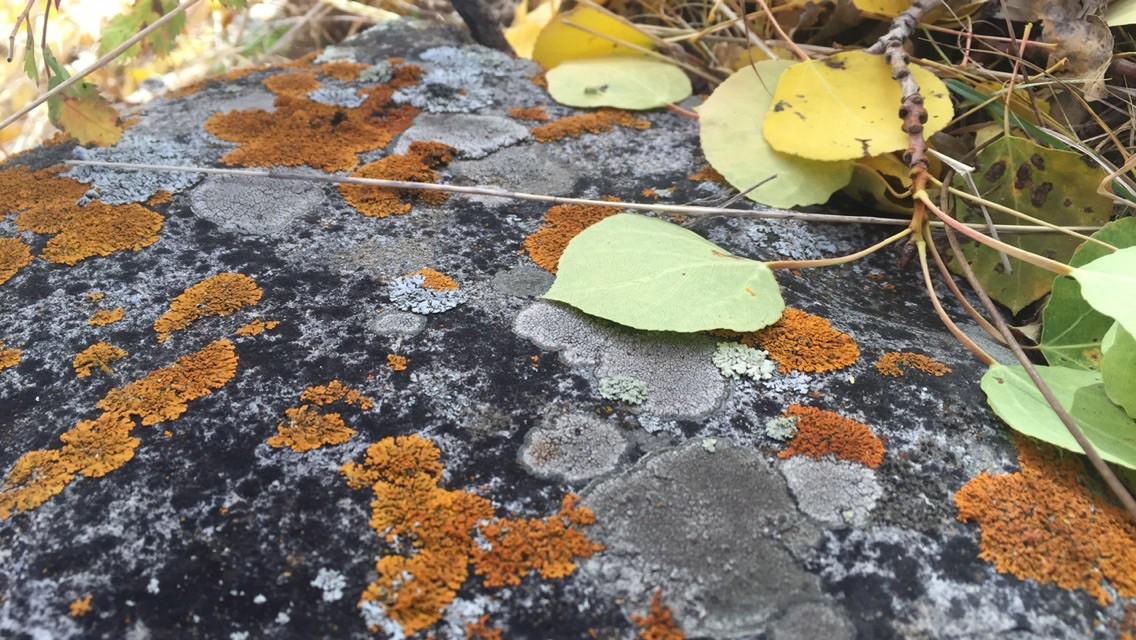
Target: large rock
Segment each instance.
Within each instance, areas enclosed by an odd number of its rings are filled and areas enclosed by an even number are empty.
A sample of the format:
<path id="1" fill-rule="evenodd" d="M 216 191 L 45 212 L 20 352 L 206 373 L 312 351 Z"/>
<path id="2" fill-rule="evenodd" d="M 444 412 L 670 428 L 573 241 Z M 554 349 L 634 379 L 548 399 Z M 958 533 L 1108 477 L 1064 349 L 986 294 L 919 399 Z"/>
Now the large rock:
<path id="1" fill-rule="evenodd" d="M 630 638 L 656 592 L 688 636 L 724 638 L 1078 638 L 1119 634 L 1125 599 L 1104 606 L 1089 595 L 1000 574 L 978 558 L 978 529 L 956 522 L 953 494 L 979 472 L 1011 473 L 1017 460 L 1005 428 L 990 415 L 976 383 L 983 370 L 940 326 L 913 271 L 901 269 L 890 251 L 846 267 L 779 274 L 789 304 L 827 318 L 858 341 L 863 357 L 838 373 L 780 375 L 761 381 L 723 377 L 711 363 L 716 338 L 632 332 L 537 299 L 552 279 L 523 255 L 523 240 L 540 226 L 546 204 L 478 196 L 415 204 L 409 216 L 364 217 L 329 184 L 83 168 L 71 173 L 92 187 L 85 201 L 143 203 L 164 189 L 174 194 L 149 205 L 166 216 L 157 243 L 65 265 L 38 259 L 0 287 L 0 341 L 23 352 L 18 366 L 0 372 L 0 472 L 8 473 L 28 451 L 62 451 L 59 437 L 102 415 L 107 394 L 225 338 L 235 344 L 236 372 L 187 400 L 181 416 L 129 431 L 138 441 L 133 458 L 100 477 L 77 476 L 41 505 L 0 519 L 0 636 L 24 638 L 155 638 L 365 637 L 402 632 L 381 606 L 357 606 L 381 555 L 414 555 L 414 539 L 383 539 L 371 527 L 371 493 L 350 489 L 338 469 L 387 436 L 416 435 L 437 445 L 443 470 L 433 491 L 470 492 L 489 501 L 500 518 L 541 518 L 556 514 L 564 494 L 579 493 L 598 521 L 579 530 L 606 547 L 562 579 L 534 575 L 502 590 L 470 574 L 442 608 L 433 629 L 438 637 L 460 637 L 480 619 L 509 638 Z M 335 58 L 380 65 L 397 56 L 425 70 L 420 81 L 393 94 L 392 103 L 422 110 L 404 139 L 364 154 L 366 162 L 436 136 L 459 149 L 441 180 L 527 191 L 635 200 L 650 187 L 678 202 L 729 196 L 727 190 L 686 177 L 702 168 L 696 121 L 665 111 L 645 114 L 650 130 L 623 129 L 540 145 L 507 113 L 514 107 L 545 106 L 553 118 L 570 114 L 531 82 L 535 66 L 461 41 L 445 30 L 414 22 L 374 28 L 335 50 Z M 235 145 L 207 134 L 203 123 L 215 112 L 274 108 L 262 80 L 290 71 L 279 67 L 212 84 L 198 93 L 149 105 L 115 148 L 87 152 L 66 144 L 34 151 L 2 167 L 42 169 L 73 157 L 216 166 Z M 733 252 L 756 258 L 817 258 L 856 250 L 880 239 L 874 228 L 719 217 L 687 220 L 688 226 Z M 887 447 L 878 469 L 843 461 L 777 458 L 785 443 L 766 435 L 765 424 L 792 404 L 820 407 L 866 423 Z M 306 389 L 335 379 L 371 398 L 373 406 L 339 404 L 332 408 L 354 434 L 341 444 L 300 452 L 268 445 Z M 254 279 L 264 296 L 223 316 L 206 316 L 160 342 L 152 326 L 190 286 L 226 271 Z M 910 350 L 931 355 L 954 369 L 949 376 L 882 377 L 872 365 L 884 352 Z M 74 355 L 101 340 L 129 354 L 81 379 L 72 368 Z M 601 379 L 642 382 L 647 398 L 640 405 L 601 397 Z M 0 236 L 21 238 L 39 256 L 49 237 L 21 230 L 12 216 L 0 219 Z M 454 278 L 461 291 L 422 290 L 428 267 Z M 350 106 L 351 82 L 327 83 L 321 101 Z M 184 378 L 169 376 L 146 402 L 183 393 Z M 123 308 L 125 319 L 102 327 L 87 323 L 96 311 Z M 237 329 L 257 319 L 280 323 L 259 335 L 236 335 Z M 184 376 L 191 378 L 224 366 L 210 361 Z"/>

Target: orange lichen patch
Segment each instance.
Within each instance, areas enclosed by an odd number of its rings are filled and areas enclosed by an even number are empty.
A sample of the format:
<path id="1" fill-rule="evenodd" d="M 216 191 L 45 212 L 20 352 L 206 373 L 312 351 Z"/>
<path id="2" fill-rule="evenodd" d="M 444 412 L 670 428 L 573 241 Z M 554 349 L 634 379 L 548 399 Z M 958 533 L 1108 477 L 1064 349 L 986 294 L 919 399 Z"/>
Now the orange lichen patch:
<path id="1" fill-rule="evenodd" d="M 300 71 L 272 76 L 263 80 L 264 86 L 277 95 L 296 97 L 302 97 L 319 88 L 321 84 L 317 81 L 314 73 L 307 71 Z"/>
<path id="2" fill-rule="evenodd" d="M 658 199 L 659 195 L 656 188 L 651 187 L 651 188 L 642 189 L 641 196 L 645 198 Z"/>
<path id="3" fill-rule="evenodd" d="M 394 354 L 387 354 L 387 367 L 394 372 L 402 372 L 406 370 L 408 366 L 409 360 L 407 357 Z"/>
<path id="4" fill-rule="evenodd" d="M 87 292 L 86 297 L 89 302 L 96 303 L 103 301 L 106 297 L 106 292 L 98 291 Z"/>
<path id="5" fill-rule="evenodd" d="M 370 65 L 347 61 L 334 61 L 318 66 L 318 72 L 322 75 L 328 76 L 344 82 L 351 82 L 356 80 L 359 74 L 368 69 Z"/>
<path id="6" fill-rule="evenodd" d="M 374 405 L 373 401 L 356 390 L 349 387 L 339 380 L 333 380 L 327 384 L 309 387 L 301 395 L 301 401 L 319 406 L 325 406 L 337 402 L 342 402 L 365 411 L 371 410 Z"/>
<path id="7" fill-rule="evenodd" d="M 355 435 L 355 431 L 347 427 L 339 413 L 322 413 L 312 405 L 303 405 L 299 407 L 286 409 L 286 420 L 278 425 L 277 434 L 267 440 L 268 446 L 275 448 L 289 448 L 297 452 L 306 452 L 326 446 L 333 446 L 346 443 Z"/>
<path id="8" fill-rule="evenodd" d="M 652 599 L 649 611 L 646 616 L 632 615 L 632 621 L 639 630 L 637 636 L 638 640 L 684 640 L 685 636 L 674 620 L 672 612 L 663 602 L 661 592 L 657 590 Z"/>
<path id="9" fill-rule="evenodd" d="M 579 506 L 579 497 L 569 493 L 563 498 L 559 513 L 544 519 L 496 520 L 482 526 L 480 532 L 483 539 L 489 546 L 478 545 L 472 550 L 475 574 L 484 577 L 484 585 L 491 588 L 519 585 L 530 572 L 535 572 L 545 579 L 563 579 L 576 570 L 575 559 L 589 557 L 603 550 L 604 546 L 590 541 L 580 529 L 596 523 L 592 510 Z"/>
<path id="10" fill-rule="evenodd" d="M 396 89 L 414 84 L 422 71 L 416 67 L 402 67 L 396 70 L 391 83 L 367 89 L 364 104 L 352 109 L 320 104 L 297 92 L 312 85 L 306 82 L 312 73 L 304 72 L 275 76 L 265 81 L 267 87 L 278 92 L 273 113 L 263 110 L 237 111 L 212 115 L 205 123 L 206 130 L 213 135 L 240 145 L 223 158 L 224 164 L 246 166 L 309 166 L 329 172 L 351 170 L 357 166 L 357 154 L 384 147 L 410 126 L 418 110 L 408 106 L 394 106 L 391 100 Z"/>
<path id="11" fill-rule="evenodd" d="M 529 80 L 535 85 L 546 90 L 548 86 L 546 75 L 544 71 L 542 71 L 529 78 L 531 79 Z"/>
<path id="12" fill-rule="evenodd" d="M 164 222 L 162 215 L 135 204 L 112 206 L 95 201 L 79 210 L 81 214 L 71 219 L 62 230 L 48 241 L 41 256 L 48 261 L 71 266 L 85 259 L 97 256 L 107 256 L 120 251 L 137 251 L 157 242 Z"/>
<path id="13" fill-rule="evenodd" d="M 867 425 L 844 417 L 832 412 L 794 404 L 785 411 L 784 416 L 797 418 L 797 434 L 785 450 L 778 454 L 782 460 L 801 455 L 815 459 L 822 459 L 830 455 L 842 460 L 859 463 L 874 470 L 883 462 L 884 446 Z"/>
<path id="14" fill-rule="evenodd" d="M 453 150 L 446 145 L 435 142 L 413 142 L 406 154 L 388 156 L 366 165 L 353 173 L 353 177 L 431 183 L 437 182 L 439 175 L 435 169 L 451 162 Z M 448 194 L 436 191 L 394 189 L 369 186 L 342 184 L 338 189 L 347 202 L 366 217 L 384 218 L 393 215 L 404 215 L 410 212 L 415 201 L 438 206 L 447 200 Z"/>
<path id="15" fill-rule="evenodd" d="M 237 329 L 235 335 L 243 337 L 254 337 L 263 334 L 264 332 L 273 330 L 279 326 L 279 321 L 273 320 L 266 321 L 262 320 L 256 320 Z"/>
<path id="16" fill-rule="evenodd" d="M 502 640 L 503 632 L 501 629 L 495 629 L 489 626 L 489 615 L 483 615 L 475 622 L 467 624 L 465 630 L 466 636 L 466 640 Z"/>
<path id="17" fill-rule="evenodd" d="M 183 330 L 196 321 L 205 317 L 230 315 L 247 306 L 256 305 L 264 294 L 253 279 L 245 275 L 237 273 L 222 273 L 202 281 L 190 287 L 172 301 L 169 310 L 156 320 L 153 326 L 158 335 L 159 342 L 165 342 L 173 332 Z"/>
<path id="18" fill-rule="evenodd" d="M 105 326 L 119 322 L 124 318 L 124 309 L 121 307 L 109 310 L 99 310 L 88 320 L 87 325 L 94 327 L 98 327 Z"/>
<path id="19" fill-rule="evenodd" d="M 707 167 L 689 176 L 688 179 L 693 182 L 715 182 L 721 184 L 726 184 L 724 177 L 714 169 L 708 166 Z"/>
<path id="20" fill-rule="evenodd" d="M 109 377 L 113 372 L 110 365 L 128 355 L 126 351 L 104 342 L 99 342 L 92 345 L 75 356 L 73 360 L 73 367 L 78 377 L 83 378 L 88 378 L 96 367 Z"/>
<path id="21" fill-rule="evenodd" d="M 32 256 L 30 248 L 19 238 L 0 238 L 0 285 L 4 284 L 18 272 L 32 262 Z"/>
<path id="22" fill-rule="evenodd" d="M 525 239 L 524 246 L 531 259 L 540 267 L 552 273 L 556 273 L 559 259 L 570 241 L 587 227 L 617 213 L 619 209 L 597 205 L 586 205 L 566 204 L 552 207 L 546 212 L 541 227 Z"/>
<path id="23" fill-rule="evenodd" d="M 939 377 L 951 373 L 952 369 L 946 365 L 925 355 L 908 352 L 887 352 L 876 362 L 875 367 L 880 374 L 889 377 L 899 377 L 904 374 L 903 367 L 913 369 Z"/>
<path id="24" fill-rule="evenodd" d="M 13 512 L 25 512 L 34 510 L 62 491 L 74 479 L 74 471 L 69 463 L 65 463 L 61 450 L 34 450 L 25 454 L 18 459 L 6 476 L 3 487 L 0 491 L 0 520 L 7 520 Z"/>
<path id="25" fill-rule="evenodd" d="M 512 118 L 519 120 L 523 120 L 539 122 L 547 122 L 550 118 L 544 106 L 535 106 L 533 107 L 517 107 L 509 110 L 508 115 Z"/>
<path id="26" fill-rule="evenodd" d="M 172 193 L 168 191 L 162 190 L 157 192 L 147 200 L 146 204 L 149 206 L 154 207 L 167 204 L 172 200 Z"/>
<path id="27" fill-rule="evenodd" d="M 63 463 L 73 472 L 89 478 L 102 477 L 126 464 L 134 457 L 134 452 L 140 443 L 139 439 L 129 436 L 135 425 L 129 418 L 114 414 L 104 413 L 96 421 L 81 421 L 73 428 L 59 437 L 64 444 L 61 450 Z"/>
<path id="28" fill-rule="evenodd" d="M 19 230 L 52 235 L 41 256 L 50 262 L 73 265 L 84 259 L 126 250 L 139 250 L 156 242 L 164 220 L 161 215 L 136 204 L 113 206 L 96 201 L 80 208 L 76 202 L 89 190 L 87 185 L 58 176 L 60 169 L 47 169 L 33 172 L 23 167 L 0 172 L 0 192 L 5 194 L 4 210 L 19 212 L 15 224 Z"/>
<path id="29" fill-rule="evenodd" d="M 860 352 L 857 344 L 850 336 L 837 330 L 825 319 L 794 308 L 786 308 L 780 320 L 771 326 L 756 332 L 743 334 L 741 341 L 748 346 L 762 349 L 768 352 L 770 357 L 777 362 L 781 373 L 796 371 L 811 373 L 823 373 L 842 369 L 852 365 L 859 359 Z"/>
<path id="30" fill-rule="evenodd" d="M 617 126 L 633 129 L 644 130 L 651 127 L 650 121 L 636 117 L 625 111 L 610 109 L 600 109 L 599 111 L 565 117 L 533 129 L 531 133 L 538 142 L 545 143 L 568 138 L 575 138 L 585 133 L 601 133 L 606 132 Z"/>
<path id="31" fill-rule="evenodd" d="M 96 406 L 109 413 L 141 418 L 142 424 L 148 426 L 179 418 L 186 410 L 188 402 L 210 395 L 213 391 L 221 388 L 235 376 L 238 360 L 234 346 L 229 340 L 217 340 L 195 353 L 180 358 L 171 366 L 154 371 L 144 378 L 108 392 Z"/>
<path id="32" fill-rule="evenodd" d="M 14 348 L 6 348 L 4 341 L 0 341 L 0 372 L 18 365 L 22 357 L 22 351 Z"/>
<path id="33" fill-rule="evenodd" d="M 0 520 L 6 520 L 13 513 L 33 510 L 61 492 L 78 474 L 90 478 L 101 477 L 119 468 L 132 459 L 140 440 L 129 436 L 135 425 L 132 417 L 140 417 L 144 426 L 178 418 L 186 409 L 186 402 L 209 395 L 232 379 L 236 372 L 237 357 L 232 344 L 225 339 L 207 346 L 198 352 L 181 358 L 172 366 L 153 372 L 144 378 L 123 387 L 111 390 L 96 406 L 104 411 L 96 420 L 79 422 L 75 427 L 60 436 L 62 448 L 30 451 L 21 456 L 9 471 L 0 490 Z"/>
<path id="34" fill-rule="evenodd" d="M 377 602 L 408 636 L 437 624 L 467 578 L 471 563 L 476 574 L 483 576 L 488 587 L 516 584 L 532 570 L 547 578 L 562 578 L 575 571 L 574 559 L 589 556 L 603 549 L 586 538 L 579 528 L 594 523 L 594 514 L 579 505 L 577 496 L 566 496 L 558 514 L 545 519 L 515 520 L 496 518 L 490 501 L 469 492 L 447 490 L 438 486 L 442 471 L 439 449 L 431 442 L 416 435 L 384 439 L 368 448 L 363 464 L 347 463 L 340 471 L 352 488 L 370 488 L 376 497 L 372 503 L 372 527 L 387 543 L 408 549 L 410 555 L 385 555 L 376 563 L 378 578 L 368 586 L 360 598 L 359 607 Z"/>
<path id="35" fill-rule="evenodd" d="M 982 473 L 962 487 L 954 497 L 961 522 L 975 521 L 980 527 L 980 557 L 994 565 L 997 571 L 1067 589 L 1082 589 L 1105 605 L 1112 599 L 1101 583 L 1106 579 L 1123 598 L 1136 597 L 1136 527 L 1121 508 L 1105 498 L 1106 493 L 1090 475 L 1085 473 L 1081 458 L 1056 448 L 1017 436 L 1020 472 L 998 476 Z"/>
<path id="36" fill-rule="evenodd" d="M 92 610 L 92 595 L 86 595 L 88 596 L 78 598 L 69 604 L 69 615 L 73 618 L 77 619 L 88 615 Z"/>
<path id="37" fill-rule="evenodd" d="M 457 291 L 460 287 L 456 281 L 442 273 L 430 268 L 423 268 L 413 273 L 424 278 L 423 287 L 434 290 L 441 291 Z"/>

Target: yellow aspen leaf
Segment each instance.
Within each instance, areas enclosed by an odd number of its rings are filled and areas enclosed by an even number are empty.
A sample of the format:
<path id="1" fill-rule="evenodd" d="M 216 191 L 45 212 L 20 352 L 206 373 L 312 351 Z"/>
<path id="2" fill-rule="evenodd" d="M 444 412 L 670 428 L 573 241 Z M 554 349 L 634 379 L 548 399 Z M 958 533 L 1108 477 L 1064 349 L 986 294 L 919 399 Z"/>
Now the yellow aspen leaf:
<path id="1" fill-rule="evenodd" d="M 653 59 L 622 57 L 609 57 L 566 61 L 546 73 L 549 94 L 560 104 L 577 107 L 610 107 L 634 110 L 652 109 L 681 101 L 692 94 L 692 86 L 685 73 L 677 66 Z"/>
<path id="2" fill-rule="evenodd" d="M 777 85 L 763 128 L 765 138 L 774 150 L 814 160 L 853 160 L 906 149 L 909 137 L 901 130 L 902 122 L 898 114 L 902 98 L 899 83 L 892 79 L 890 67 L 882 55 L 874 55 L 861 51 L 848 51 L 823 59 L 797 63 L 785 71 Z M 953 107 L 946 87 L 935 75 L 914 64 L 908 66 L 921 90 L 929 116 L 924 128 L 924 136 L 928 137 L 944 128 L 953 119 Z"/>
<path id="3" fill-rule="evenodd" d="M 911 213 L 912 205 L 901 201 L 896 196 L 894 190 L 896 185 L 889 182 L 890 175 L 857 161 L 854 165 L 852 176 L 849 184 L 841 190 L 846 195 L 878 212 L 891 213 L 902 215 Z"/>
<path id="4" fill-rule="evenodd" d="M 122 136 L 123 130 L 118 124 L 118 114 L 111 104 L 96 94 L 90 94 L 79 98 L 66 96 L 61 100 L 58 123 L 63 130 L 74 137 L 83 145 L 93 144 L 97 146 L 107 146 L 115 144 Z"/>
<path id="5" fill-rule="evenodd" d="M 616 56 L 642 57 L 644 53 L 625 44 L 630 44 L 640 48 L 652 49 L 654 44 L 652 39 L 629 22 L 594 8 L 583 6 L 568 12 L 556 15 L 541 31 L 534 45 L 532 59 L 545 68 L 550 70 L 566 60 L 572 60 Z"/>
<path id="6" fill-rule="evenodd" d="M 852 0 L 854 6 L 862 12 L 881 16 L 891 18 L 897 17 L 911 7 L 911 0 Z"/>
<path id="7" fill-rule="evenodd" d="M 547 0 L 532 10 L 528 10 L 527 0 L 523 0 L 517 4 L 512 25 L 505 30 L 504 37 L 519 58 L 532 59 L 534 46 L 541 31 L 559 10 L 560 0 Z"/>
<path id="8" fill-rule="evenodd" d="M 852 162 L 827 162 L 808 160 L 772 149 L 762 134 L 763 120 L 770 111 L 771 92 L 785 71 L 795 64 L 790 60 L 765 60 L 743 68 L 733 74 L 717 88 L 704 104 L 698 107 L 701 145 L 708 162 L 733 186 L 743 192 L 766 180 L 762 185 L 751 190 L 746 194 L 749 199 L 769 206 L 784 207 L 823 203 L 836 191 L 848 184 L 852 170 Z"/>
<path id="9" fill-rule="evenodd" d="M 750 64 L 770 59 L 763 50 L 756 47 L 747 49 L 743 49 L 731 58 L 727 64 L 730 69 L 735 71 L 749 66 Z M 782 47 L 774 46 L 770 46 L 768 49 L 778 56 L 779 59 L 790 60 L 794 59 L 794 54 L 790 51 Z"/>

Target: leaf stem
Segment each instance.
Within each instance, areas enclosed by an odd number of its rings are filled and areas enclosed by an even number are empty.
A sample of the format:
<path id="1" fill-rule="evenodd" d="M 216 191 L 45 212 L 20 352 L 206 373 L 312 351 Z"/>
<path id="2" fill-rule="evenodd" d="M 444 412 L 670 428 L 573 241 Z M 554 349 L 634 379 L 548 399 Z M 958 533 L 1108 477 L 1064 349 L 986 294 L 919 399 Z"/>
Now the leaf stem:
<path id="1" fill-rule="evenodd" d="M 978 359 L 988 367 L 997 361 L 984 350 L 958 327 L 946 312 L 935 289 L 928 265 L 927 256 L 926 240 L 924 236 L 930 234 L 925 226 L 920 235 L 916 235 L 915 242 L 925 287 L 936 313 L 950 333 L 961 343 Z"/>
<path id="2" fill-rule="evenodd" d="M 958 221 L 935 205 L 924 190 L 920 190 L 912 194 L 946 224 L 949 229 L 953 229 L 986 246 L 1005 253 L 1024 262 L 1060 275 L 1070 275 L 1073 269 L 1067 265 L 1044 257 L 992 238 L 981 233 Z"/>
<path id="3" fill-rule="evenodd" d="M 913 231 L 909 227 L 867 248 L 852 254 L 832 258 L 805 260 L 788 260 L 765 263 L 771 270 L 784 269 L 797 269 L 835 266 L 859 260 L 888 246 L 910 235 Z"/>
<path id="4" fill-rule="evenodd" d="M 1075 237 L 1081 240 L 1099 245 L 1111 251 L 1116 251 L 1117 247 L 1100 240 L 1076 231 L 1046 221 L 1029 215 L 1011 208 L 972 194 L 948 185 L 942 184 L 950 193 L 966 200 L 981 204 L 987 207 L 1028 221 L 1037 225 L 1049 228 L 1056 232 Z"/>

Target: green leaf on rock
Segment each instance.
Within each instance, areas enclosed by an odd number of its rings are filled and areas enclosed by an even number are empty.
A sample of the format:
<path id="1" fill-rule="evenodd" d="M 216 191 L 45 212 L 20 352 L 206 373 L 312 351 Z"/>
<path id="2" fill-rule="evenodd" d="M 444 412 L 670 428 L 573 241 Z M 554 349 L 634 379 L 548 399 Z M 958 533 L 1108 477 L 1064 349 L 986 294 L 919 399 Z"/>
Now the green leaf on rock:
<path id="1" fill-rule="evenodd" d="M 718 86 L 705 103 L 698 107 L 701 146 L 708 161 L 732 186 L 743 192 L 767 180 L 746 194 L 749 199 L 769 206 L 787 208 L 795 206 L 824 203 L 835 192 L 848 184 L 852 177 L 853 163 L 849 161 L 826 161 L 810 160 L 776 151 L 767 143 L 762 130 L 772 97 L 772 93 L 784 71 L 795 63 L 784 60 L 765 60 L 742 68 Z"/>
<path id="2" fill-rule="evenodd" d="M 1053 282 L 1051 295 L 1043 312 L 1040 348 L 1050 365 L 1089 369 L 1098 369 L 1101 360 L 1100 343 L 1104 335 L 1114 323 L 1113 319 L 1093 309 L 1082 297 L 1080 285 L 1071 277 L 1059 276 Z M 1136 218 L 1124 218 L 1109 223 L 1091 236 L 1096 239 L 1119 248 L 1136 246 Z M 1109 253 L 1108 249 L 1096 243 L 1085 242 L 1076 251 L 1068 264 L 1078 268 Z"/>
<path id="3" fill-rule="evenodd" d="M 637 329 L 690 332 L 718 329 L 754 331 L 774 323 L 783 313 L 784 303 L 772 271 L 763 263 L 733 255 L 694 233 L 671 223 L 635 214 L 617 214 L 587 228 L 571 241 L 560 258 L 556 280 L 544 298 L 568 303 L 586 313 Z"/>
<path id="4" fill-rule="evenodd" d="M 1083 266 L 1074 269 L 1071 275 L 1081 286 L 1081 293 L 1085 300 L 1096 310 L 1114 319 L 1129 333 L 1136 335 L 1136 247 L 1128 247 L 1096 259 Z"/>
<path id="5" fill-rule="evenodd" d="M 1102 342 L 1103 359 L 1101 365 L 1101 373 L 1106 393 L 1111 400 L 1122 407 L 1130 417 L 1136 418 L 1136 339 L 1116 322 L 1105 336 Z"/>
<path id="6" fill-rule="evenodd" d="M 633 110 L 650 109 L 681 101 L 692 94 L 691 84 L 685 73 L 675 65 L 651 59 L 621 56 L 567 61 L 548 71 L 546 75 L 549 93 L 558 103 L 576 107 L 609 107 Z"/>
<path id="7" fill-rule="evenodd" d="M 1103 459 L 1136 470 L 1136 422 L 1107 397 L 1100 372 L 1057 367 L 1037 366 L 1038 372 L 1052 390 L 1059 403 L 1071 414 L 1086 437 L 1094 446 Z M 981 385 L 994 412 L 1016 431 L 1077 453 L 1084 453 L 1021 367 L 994 364 L 983 377 Z"/>
<path id="8" fill-rule="evenodd" d="M 1103 170 L 1086 165 L 1080 154 L 1045 148 L 1025 138 L 1004 136 L 978 153 L 977 171 L 972 175 L 980 194 L 989 200 L 1054 224 L 1069 226 L 1080 225 L 1103 225 L 1113 212 L 1111 202 L 1095 190 L 1105 175 Z M 998 251 L 972 241 L 963 245 L 963 253 L 970 262 L 979 280 L 994 299 L 1007 306 L 1015 314 L 1049 292 L 1053 283 L 1053 274 L 1010 257 L 1011 272 L 1005 272 Z M 1004 242 L 1061 262 L 1069 260 L 1080 243 L 1077 238 L 1061 234 L 1001 234 L 1000 239 Z M 956 198 L 956 212 L 961 221 L 983 223 L 985 219 L 978 204 Z M 990 210 L 992 221 L 998 224 L 1030 224 L 1008 214 Z M 956 177 L 955 188 L 968 190 L 967 183 Z"/>

